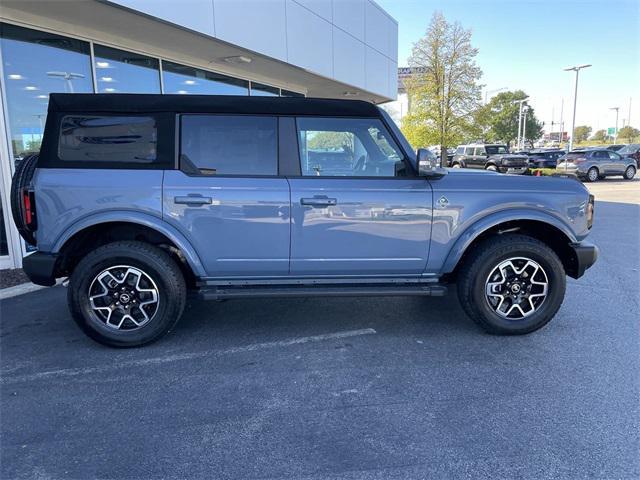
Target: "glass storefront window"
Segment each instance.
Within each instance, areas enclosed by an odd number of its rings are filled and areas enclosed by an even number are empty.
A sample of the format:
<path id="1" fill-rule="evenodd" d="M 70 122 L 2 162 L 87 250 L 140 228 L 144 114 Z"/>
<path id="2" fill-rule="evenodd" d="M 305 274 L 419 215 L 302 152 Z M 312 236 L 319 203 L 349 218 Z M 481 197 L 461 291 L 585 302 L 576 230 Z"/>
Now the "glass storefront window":
<path id="1" fill-rule="evenodd" d="M 94 44 L 95 67 L 97 88 L 97 93 L 160 93 L 159 60 L 139 54 Z"/>
<path id="2" fill-rule="evenodd" d="M 249 82 L 245 80 L 230 77 L 220 74 L 182 65 L 167 61 L 163 61 L 162 66 L 163 71 L 164 93 L 169 94 L 201 94 L 224 95 L 249 95 Z"/>
<path id="3" fill-rule="evenodd" d="M 16 161 L 20 160 L 26 152 L 39 151 L 48 105 L 48 94 L 53 92 L 82 93 L 89 93 L 93 91 L 90 59 L 89 54 L 90 48 L 87 42 L 7 24 L 0 24 L 0 46 L 2 50 L 3 68 L 4 75 L 3 82 L 6 92 L 12 152 Z"/>
<path id="4" fill-rule="evenodd" d="M 254 82 L 251 82 L 251 96 L 280 96 L 280 90 L 279 88 Z"/>
<path id="5" fill-rule="evenodd" d="M 305 95 L 297 92 L 285 90 L 283 88 L 281 91 L 281 96 L 284 97 L 305 97 Z"/>
<path id="6" fill-rule="evenodd" d="M 3 73 L 2 84 L 6 94 L 8 123 L 11 136 L 10 150 L 16 163 L 22 160 L 27 152 L 39 151 L 46 117 L 49 93 L 55 92 L 80 93 L 91 93 L 93 89 L 89 44 L 79 40 L 8 24 L 0 23 L 0 48 L 2 53 Z M 7 233 L 5 229 L 5 222 L 0 217 L 0 256 L 8 255 Z M 9 215 L 8 209 L 0 207 L 0 214 Z M 6 181 L 0 189 L 8 188 Z"/>

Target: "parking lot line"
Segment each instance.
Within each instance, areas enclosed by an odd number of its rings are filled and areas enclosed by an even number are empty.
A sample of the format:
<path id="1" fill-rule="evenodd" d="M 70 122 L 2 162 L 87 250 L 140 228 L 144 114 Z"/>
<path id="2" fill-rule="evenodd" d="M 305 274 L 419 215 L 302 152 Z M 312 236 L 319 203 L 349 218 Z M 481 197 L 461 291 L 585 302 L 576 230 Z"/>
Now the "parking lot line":
<path id="1" fill-rule="evenodd" d="M 6 372 L 0 373 L 0 384 L 6 384 L 19 383 L 57 377 L 70 377 L 112 371 L 130 367 L 141 367 L 151 365 L 158 365 L 178 361 L 248 352 L 259 350 L 282 347 L 321 341 L 346 338 L 377 333 L 373 328 L 361 329 L 302 337 L 298 337 L 285 340 L 253 344 L 221 350 L 188 353 L 128 361 L 106 366 L 60 369 L 22 375 L 6 376 Z"/>

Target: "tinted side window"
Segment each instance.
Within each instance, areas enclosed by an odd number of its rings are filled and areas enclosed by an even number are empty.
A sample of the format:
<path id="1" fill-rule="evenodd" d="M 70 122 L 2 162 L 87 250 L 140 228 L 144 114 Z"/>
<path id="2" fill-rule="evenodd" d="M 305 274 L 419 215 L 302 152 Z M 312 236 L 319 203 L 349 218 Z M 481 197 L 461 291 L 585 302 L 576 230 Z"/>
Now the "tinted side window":
<path id="1" fill-rule="evenodd" d="M 84 161 L 149 164 L 156 160 L 157 150 L 157 130 L 156 121 L 153 117 L 137 116 L 112 116 L 68 115 L 63 117 L 61 122 L 58 155 L 61 161 Z"/>
<path id="2" fill-rule="evenodd" d="M 464 152 L 465 148 L 463 147 L 457 147 L 455 154 L 457 155 L 461 155 L 465 153 Z"/>
<path id="3" fill-rule="evenodd" d="M 609 157 L 607 152 L 603 151 L 597 151 L 593 153 L 593 158 L 600 159 L 608 159 Z"/>
<path id="4" fill-rule="evenodd" d="M 609 151 L 608 154 L 609 154 L 609 158 L 613 160 L 620 160 L 621 158 L 621 157 L 618 153 L 611 151 Z"/>
<path id="5" fill-rule="evenodd" d="M 264 116 L 193 115 L 183 115 L 181 121 L 181 142 L 180 159 L 183 170 L 191 170 L 197 173 L 212 175 L 254 175 L 258 176 L 278 174 L 277 152 L 277 118 Z"/>
<path id="6" fill-rule="evenodd" d="M 486 155 L 486 151 L 484 147 L 477 147 L 476 146 L 474 155 L 478 156 L 482 156 Z"/>
<path id="7" fill-rule="evenodd" d="M 472 147 L 466 147 L 465 150 L 465 154 L 468 155 L 473 155 L 474 151 L 474 148 Z"/>
<path id="8" fill-rule="evenodd" d="M 404 164 L 402 155 L 398 147 L 382 123 L 379 119 L 331 118 L 297 118 L 301 163 L 302 176 L 369 176 L 394 177 Z"/>

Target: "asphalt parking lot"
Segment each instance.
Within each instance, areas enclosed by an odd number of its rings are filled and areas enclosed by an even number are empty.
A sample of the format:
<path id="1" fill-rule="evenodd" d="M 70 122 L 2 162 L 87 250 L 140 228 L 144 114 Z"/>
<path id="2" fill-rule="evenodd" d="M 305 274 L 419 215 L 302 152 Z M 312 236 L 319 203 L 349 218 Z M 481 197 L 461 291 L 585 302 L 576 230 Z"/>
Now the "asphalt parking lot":
<path id="1" fill-rule="evenodd" d="M 569 280 L 566 300 L 557 317 L 545 329 L 524 337 L 496 337 L 483 334 L 463 315 L 454 293 L 444 298 L 384 298 L 240 300 L 217 303 L 191 301 L 181 325 L 163 341 L 139 350 L 112 350 L 91 342 L 74 326 L 67 313 L 63 286 L 0 301 L 0 343 L 1 361 L 1 478 L 214 478 L 218 479 L 283 478 L 405 479 L 410 478 L 640 478 L 640 405 L 640 330 L 639 326 L 640 234 L 640 181 L 605 180 L 589 187 L 596 193 L 596 221 L 591 239 L 601 247 L 601 259 L 580 281 Z"/>

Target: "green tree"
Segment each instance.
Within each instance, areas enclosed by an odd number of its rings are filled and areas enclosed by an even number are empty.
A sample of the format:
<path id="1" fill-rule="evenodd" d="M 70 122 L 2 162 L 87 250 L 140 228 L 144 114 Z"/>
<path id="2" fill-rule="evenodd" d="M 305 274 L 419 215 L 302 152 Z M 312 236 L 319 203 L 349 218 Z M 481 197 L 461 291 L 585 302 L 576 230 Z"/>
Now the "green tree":
<path id="1" fill-rule="evenodd" d="M 588 126 L 584 125 L 580 126 L 575 127 L 574 134 L 574 142 L 577 143 L 581 143 L 587 140 L 588 139 L 590 134 L 591 134 L 592 128 Z"/>
<path id="2" fill-rule="evenodd" d="M 446 159 L 446 147 L 458 144 L 473 127 L 471 116 L 479 105 L 481 87 L 478 83 L 482 73 L 475 61 L 478 50 L 471 45 L 471 30 L 466 30 L 458 23 L 449 23 L 441 12 L 435 12 L 432 18 L 425 35 L 414 44 L 408 65 L 416 72 L 405 82 L 410 104 L 410 111 L 403 119 L 402 128 L 409 141 L 416 147 L 440 144 L 443 160 Z"/>
<path id="3" fill-rule="evenodd" d="M 340 132 L 324 131 L 310 134 L 307 139 L 307 146 L 311 149 L 318 149 L 337 150 L 347 148 L 353 151 L 353 135 L 346 132 Z"/>
<path id="4" fill-rule="evenodd" d="M 600 142 L 604 142 L 607 138 L 607 134 L 606 130 L 602 129 L 597 131 L 596 131 L 590 139 L 596 141 Z"/>
<path id="5" fill-rule="evenodd" d="M 635 138 L 640 137 L 640 130 L 637 129 L 629 125 L 627 125 L 619 130 L 618 134 L 618 138 L 626 140 L 628 143 L 632 143 Z"/>
<path id="6" fill-rule="evenodd" d="M 511 91 L 502 92 L 492 98 L 487 104 L 483 106 L 475 113 L 474 117 L 476 121 L 481 127 L 484 133 L 483 138 L 488 141 L 505 143 L 510 144 L 517 139 L 518 131 L 518 121 L 520 110 L 519 103 L 514 103 L 520 100 L 527 98 L 527 94 L 521 90 Z M 526 125 L 526 131 L 524 132 L 525 142 L 531 144 L 542 136 L 543 130 L 543 125 L 536 117 L 534 107 L 528 106 Z"/>

